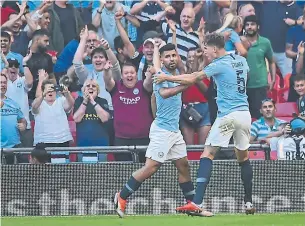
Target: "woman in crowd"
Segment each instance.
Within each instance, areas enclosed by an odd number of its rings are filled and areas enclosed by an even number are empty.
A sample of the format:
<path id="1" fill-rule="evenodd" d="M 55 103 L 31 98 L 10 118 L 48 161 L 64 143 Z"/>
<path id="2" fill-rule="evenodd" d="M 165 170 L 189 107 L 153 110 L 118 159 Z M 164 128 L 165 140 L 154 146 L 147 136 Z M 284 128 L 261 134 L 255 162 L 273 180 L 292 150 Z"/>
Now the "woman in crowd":
<path id="1" fill-rule="evenodd" d="M 32 104 L 32 112 L 34 115 L 35 120 L 34 137 L 34 146 L 38 143 L 45 143 L 47 147 L 68 147 L 71 140 L 73 140 L 69 127 L 68 121 L 66 113 L 70 112 L 74 104 L 74 100 L 66 86 L 56 86 L 54 81 L 48 79 L 48 75 L 42 69 L 39 73 L 39 81 L 38 86 L 36 92 L 36 97 Z M 67 158 L 66 154 L 60 153 L 66 156 L 58 156 L 57 159 L 59 161 L 65 160 Z"/>
<path id="2" fill-rule="evenodd" d="M 99 86 L 96 80 L 91 79 L 87 79 L 84 84 L 82 90 L 83 95 L 78 97 L 75 102 L 74 107 L 74 113 L 73 118 L 76 123 L 76 128 L 77 146 L 109 146 L 109 135 L 107 130 L 107 126 L 106 122 L 110 119 L 109 108 L 107 100 L 98 96 L 99 91 Z M 97 155 L 97 152 L 83 152 L 83 154 L 79 156 L 79 161 L 83 162 L 87 162 L 106 161 L 106 155 L 104 154 Z"/>

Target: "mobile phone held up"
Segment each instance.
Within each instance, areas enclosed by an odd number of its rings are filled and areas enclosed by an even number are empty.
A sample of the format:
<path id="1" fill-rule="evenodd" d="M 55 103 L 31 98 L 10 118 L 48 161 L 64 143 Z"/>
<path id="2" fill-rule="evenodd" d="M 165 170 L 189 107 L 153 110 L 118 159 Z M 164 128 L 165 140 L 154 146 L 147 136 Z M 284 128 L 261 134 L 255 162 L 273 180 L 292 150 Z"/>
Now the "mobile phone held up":
<path id="1" fill-rule="evenodd" d="M 60 85 L 55 85 L 54 88 L 55 91 L 58 92 L 63 92 L 64 87 Z"/>

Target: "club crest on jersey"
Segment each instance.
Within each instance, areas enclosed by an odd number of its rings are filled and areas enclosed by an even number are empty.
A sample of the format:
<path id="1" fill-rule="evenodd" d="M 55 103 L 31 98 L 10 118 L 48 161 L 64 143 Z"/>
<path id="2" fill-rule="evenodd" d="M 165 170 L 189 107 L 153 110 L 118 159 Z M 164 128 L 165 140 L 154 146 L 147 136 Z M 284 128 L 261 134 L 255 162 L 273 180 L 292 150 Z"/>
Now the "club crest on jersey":
<path id="1" fill-rule="evenodd" d="M 134 96 L 135 95 L 139 94 L 139 89 L 137 88 L 136 87 L 133 91 Z"/>
<path id="2" fill-rule="evenodd" d="M 301 102 L 301 107 L 304 107 L 304 101 Z"/>

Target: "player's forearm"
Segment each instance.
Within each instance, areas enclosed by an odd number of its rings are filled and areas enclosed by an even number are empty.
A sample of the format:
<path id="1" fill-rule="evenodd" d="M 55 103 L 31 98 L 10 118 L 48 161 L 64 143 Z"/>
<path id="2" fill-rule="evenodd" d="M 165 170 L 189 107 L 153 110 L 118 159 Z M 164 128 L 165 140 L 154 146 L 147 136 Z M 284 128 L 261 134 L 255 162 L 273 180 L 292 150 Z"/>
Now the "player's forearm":
<path id="1" fill-rule="evenodd" d="M 165 99 L 176 95 L 182 92 L 190 86 L 187 85 L 181 85 L 171 88 L 162 88 L 159 90 L 159 94 Z"/>
<path id="2" fill-rule="evenodd" d="M 272 132 L 266 136 L 266 138 L 279 137 L 283 135 L 283 132 L 281 131 L 275 131 L 277 132 Z"/>
<path id="3" fill-rule="evenodd" d="M 81 122 L 85 114 L 87 106 L 86 106 L 83 104 L 81 104 L 81 105 L 78 109 L 74 114 L 73 116 L 73 120 L 77 123 Z"/>
<path id="4" fill-rule="evenodd" d="M 97 104 L 94 109 L 95 109 L 98 116 L 103 123 L 107 122 L 110 118 L 110 114 L 106 111 L 98 104 Z"/>
<path id="5" fill-rule="evenodd" d="M 197 73 L 188 74 L 173 76 L 168 76 L 166 79 L 167 81 L 174 82 L 184 85 L 190 85 L 194 84 L 198 81 L 202 80 L 204 77 L 204 73 L 202 72 L 195 72 Z"/>
<path id="6" fill-rule="evenodd" d="M 296 63 L 296 73 L 299 74 L 300 74 L 304 66 L 303 63 L 304 65 L 304 54 L 300 54 L 299 52 L 299 56 L 298 59 Z"/>

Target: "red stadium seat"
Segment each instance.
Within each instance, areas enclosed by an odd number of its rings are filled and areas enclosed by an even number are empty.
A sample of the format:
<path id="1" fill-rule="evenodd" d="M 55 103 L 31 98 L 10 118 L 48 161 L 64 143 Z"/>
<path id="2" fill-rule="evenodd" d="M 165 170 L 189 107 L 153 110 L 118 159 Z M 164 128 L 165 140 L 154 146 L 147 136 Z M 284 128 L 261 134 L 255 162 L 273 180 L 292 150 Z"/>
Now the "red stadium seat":
<path id="1" fill-rule="evenodd" d="M 289 102 L 285 103 L 277 103 L 276 106 L 277 110 L 275 116 L 278 117 L 293 117 L 293 114 L 296 113 L 298 114 L 297 104 L 293 102 Z"/>
<path id="2" fill-rule="evenodd" d="M 249 151 L 249 159 L 254 160 L 265 160 L 265 153 L 262 149 L 261 151 Z"/>

